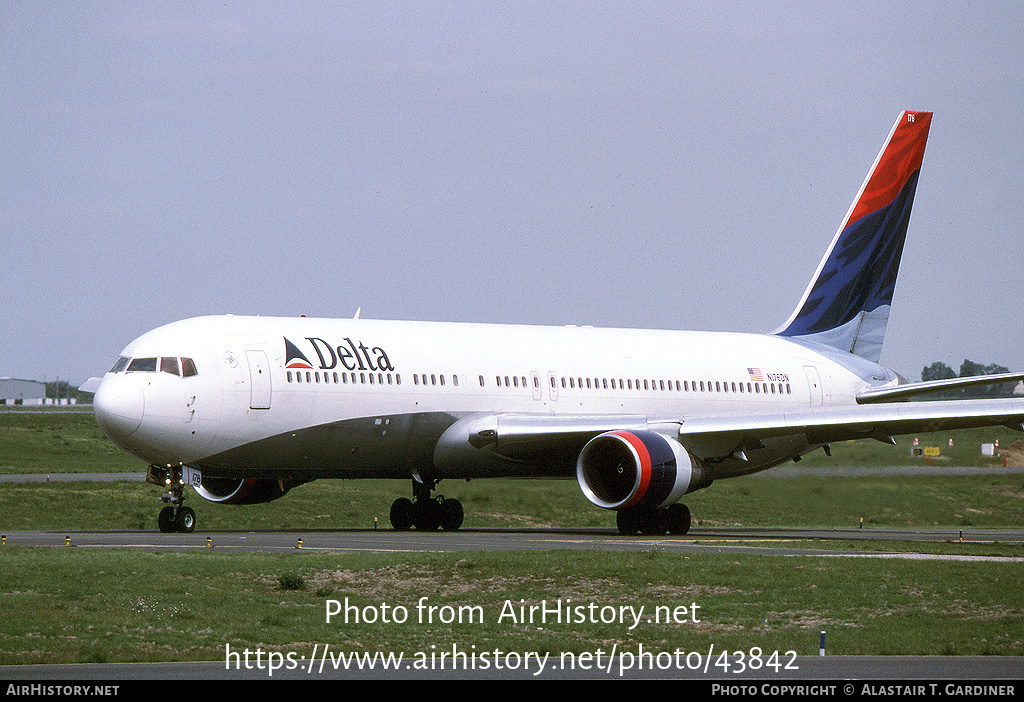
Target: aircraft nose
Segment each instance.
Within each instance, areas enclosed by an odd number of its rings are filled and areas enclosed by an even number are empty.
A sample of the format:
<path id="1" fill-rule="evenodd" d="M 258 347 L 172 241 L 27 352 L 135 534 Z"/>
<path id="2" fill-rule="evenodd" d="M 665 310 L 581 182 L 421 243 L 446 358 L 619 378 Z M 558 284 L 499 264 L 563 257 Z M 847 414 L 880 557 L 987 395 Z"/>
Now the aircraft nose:
<path id="1" fill-rule="evenodd" d="M 144 399 L 142 389 L 137 386 L 127 386 L 122 383 L 103 382 L 94 395 L 94 412 L 97 422 L 106 435 L 116 442 L 129 436 L 137 430 L 141 423 L 144 411 Z"/>

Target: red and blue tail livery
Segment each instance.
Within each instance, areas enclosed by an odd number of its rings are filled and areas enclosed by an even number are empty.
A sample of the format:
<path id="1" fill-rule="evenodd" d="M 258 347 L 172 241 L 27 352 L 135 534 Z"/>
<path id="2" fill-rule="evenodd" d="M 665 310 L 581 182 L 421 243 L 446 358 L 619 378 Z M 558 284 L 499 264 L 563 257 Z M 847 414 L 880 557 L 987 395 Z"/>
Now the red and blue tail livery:
<path id="1" fill-rule="evenodd" d="M 783 336 L 811 339 L 878 363 L 892 301 L 899 266 L 930 125 L 932 113 L 905 111 L 897 120 L 832 243 L 793 315 L 776 333 Z"/>

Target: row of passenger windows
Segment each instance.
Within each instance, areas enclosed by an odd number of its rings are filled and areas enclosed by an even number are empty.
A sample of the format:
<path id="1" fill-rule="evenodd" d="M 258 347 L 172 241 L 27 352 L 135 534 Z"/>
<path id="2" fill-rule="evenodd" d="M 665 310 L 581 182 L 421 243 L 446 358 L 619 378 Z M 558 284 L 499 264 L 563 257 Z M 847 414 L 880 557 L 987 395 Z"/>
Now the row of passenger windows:
<path id="1" fill-rule="evenodd" d="M 288 383 L 362 384 L 379 385 L 401 385 L 401 375 L 389 373 L 343 372 L 323 372 L 322 374 L 318 371 L 297 371 L 293 372 L 289 370 L 286 375 Z"/>
<path id="2" fill-rule="evenodd" d="M 656 391 L 736 393 L 745 394 L 792 394 L 791 385 L 787 383 L 763 383 L 751 382 L 645 379 L 568 378 L 562 377 L 561 382 L 562 389 L 584 389 L 584 383 L 586 389 L 618 389 Z M 556 387 L 556 378 L 550 377 L 551 387 Z"/>
<path id="3" fill-rule="evenodd" d="M 681 392 L 760 394 L 792 394 L 791 384 L 723 381 L 643 379 L 612 379 L 602 378 L 560 377 L 561 389 L 670 391 Z M 396 385 L 402 385 L 401 374 L 393 373 L 294 371 L 289 370 L 286 375 L 288 383 Z M 446 376 L 442 374 L 413 374 L 413 385 L 434 386 L 459 385 L 459 375 Z M 495 376 L 496 387 L 529 388 L 526 376 Z M 540 379 L 534 375 L 532 384 L 534 389 L 540 389 Z M 552 389 L 557 389 L 559 381 L 551 375 L 550 382 Z M 479 375 L 479 387 L 486 387 L 484 375 Z"/>
<path id="4" fill-rule="evenodd" d="M 193 359 L 182 357 L 149 357 L 131 358 L 120 356 L 109 372 L 116 373 L 123 371 L 128 372 L 164 372 L 182 377 L 189 377 L 197 375 L 197 370 Z"/>

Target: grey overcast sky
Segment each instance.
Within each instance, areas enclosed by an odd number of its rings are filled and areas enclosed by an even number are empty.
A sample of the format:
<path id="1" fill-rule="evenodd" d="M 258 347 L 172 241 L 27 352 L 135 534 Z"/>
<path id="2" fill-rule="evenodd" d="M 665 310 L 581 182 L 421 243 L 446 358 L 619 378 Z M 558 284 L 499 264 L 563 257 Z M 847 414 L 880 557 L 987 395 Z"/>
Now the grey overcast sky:
<path id="1" fill-rule="evenodd" d="M 900 110 L 935 112 L 882 361 L 911 378 L 936 359 L 957 369 L 964 358 L 1024 370 L 1020 293 L 1024 259 L 1019 221 L 1024 207 L 1023 24 L 1013 2 L 825 2 L 403 2 L 348 3 L 4 2 L 0 7 L 2 120 L 0 211 L 3 215 L 0 376 L 80 382 L 105 372 L 132 337 L 175 319 L 214 313 L 348 317 L 361 307 L 363 317 L 768 332 L 790 314 Z"/>

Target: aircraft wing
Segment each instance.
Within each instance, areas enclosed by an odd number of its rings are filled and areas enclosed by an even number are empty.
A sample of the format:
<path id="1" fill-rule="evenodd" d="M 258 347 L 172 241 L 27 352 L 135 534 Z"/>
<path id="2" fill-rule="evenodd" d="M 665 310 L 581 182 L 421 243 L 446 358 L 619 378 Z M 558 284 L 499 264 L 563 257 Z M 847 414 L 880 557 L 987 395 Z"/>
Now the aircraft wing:
<path id="1" fill-rule="evenodd" d="M 541 415 L 496 415 L 476 416 L 466 438 L 478 449 L 488 445 L 496 453 L 511 458 L 525 460 L 554 452 L 574 456 L 590 438 L 607 431 L 647 429 L 677 438 L 688 450 L 701 457 L 721 457 L 756 446 L 761 440 L 802 434 L 811 446 L 847 440 L 874 438 L 887 443 L 896 435 L 1001 425 L 1024 432 L 1024 399 L 981 399 L 977 400 L 883 403 L 817 408 L 774 414 L 730 415 L 681 418 L 632 415 L 553 417 Z"/>
<path id="2" fill-rule="evenodd" d="M 804 434 L 811 445 L 866 438 L 874 438 L 887 443 L 894 443 L 892 437 L 897 435 L 1002 425 L 1018 431 L 1024 431 L 1024 399 L 980 399 L 976 400 L 908 402 L 817 408 L 785 413 L 744 416 L 698 417 L 685 419 L 679 429 L 679 441 L 699 454 L 722 456 L 743 447 L 746 442 L 787 435 Z"/>

